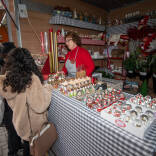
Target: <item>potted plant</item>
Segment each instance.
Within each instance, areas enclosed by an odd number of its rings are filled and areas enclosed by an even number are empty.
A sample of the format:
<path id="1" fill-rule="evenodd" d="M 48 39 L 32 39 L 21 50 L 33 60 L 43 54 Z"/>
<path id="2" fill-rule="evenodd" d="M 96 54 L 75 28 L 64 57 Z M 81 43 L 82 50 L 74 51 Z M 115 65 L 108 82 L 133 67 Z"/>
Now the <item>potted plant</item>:
<path id="1" fill-rule="evenodd" d="M 146 59 L 138 59 L 136 63 L 136 68 L 139 72 L 140 78 L 140 80 L 142 80 L 146 79 L 147 75 L 148 68 L 148 64 Z"/>
<path id="2" fill-rule="evenodd" d="M 134 59 L 133 55 L 130 56 L 130 57 L 123 61 L 123 65 L 127 72 L 127 76 L 132 77 L 136 76 L 135 75 L 136 63 L 135 57 Z"/>

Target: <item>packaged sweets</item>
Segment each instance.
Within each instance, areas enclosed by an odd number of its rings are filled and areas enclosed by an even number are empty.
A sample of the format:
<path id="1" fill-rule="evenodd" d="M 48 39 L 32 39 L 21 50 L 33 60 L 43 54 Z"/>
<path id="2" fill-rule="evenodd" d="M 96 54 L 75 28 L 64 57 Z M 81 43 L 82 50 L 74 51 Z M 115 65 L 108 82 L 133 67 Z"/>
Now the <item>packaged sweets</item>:
<path id="1" fill-rule="evenodd" d="M 152 111 L 148 110 L 144 113 L 150 118 L 148 119 L 152 119 L 154 117 L 154 113 Z"/>
<path id="2" fill-rule="evenodd" d="M 121 111 L 117 110 L 114 110 L 113 115 L 115 117 L 120 117 L 121 115 Z"/>
<path id="3" fill-rule="evenodd" d="M 135 120 L 136 119 L 138 114 L 137 113 L 135 110 L 131 110 L 133 111 L 130 111 L 130 116 L 132 120 Z"/>
<path id="4" fill-rule="evenodd" d="M 139 127 L 143 126 L 142 125 L 142 121 L 138 119 L 137 118 L 134 122 L 134 126 Z"/>
<path id="5" fill-rule="evenodd" d="M 142 108 L 140 106 L 136 106 L 135 109 L 135 110 L 138 114 L 142 112 Z"/>
<path id="6" fill-rule="evenodd" d="M 147 123 L 149 119 L 147 115 L 143 114 L 140 116 L 140 121 L 141 119 L 142 123 L 146 124 Z"/>

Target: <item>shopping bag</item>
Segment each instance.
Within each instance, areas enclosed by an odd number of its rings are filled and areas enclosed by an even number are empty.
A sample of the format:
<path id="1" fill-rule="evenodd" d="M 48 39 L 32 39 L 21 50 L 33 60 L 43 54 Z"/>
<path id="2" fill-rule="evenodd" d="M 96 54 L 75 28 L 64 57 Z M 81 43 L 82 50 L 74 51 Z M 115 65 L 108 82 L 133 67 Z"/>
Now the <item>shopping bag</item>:
<path id="1" fill-rule="evenodd" d="M 40 132 L 33 137 L 30 142 L 30 152 L 32 156 L 44 156 L 52 146 L 56 140 L 57 138 L 57 134 L 55 126 L 51 123 L 47 123 L 45 127 L 40 130 Z"/>

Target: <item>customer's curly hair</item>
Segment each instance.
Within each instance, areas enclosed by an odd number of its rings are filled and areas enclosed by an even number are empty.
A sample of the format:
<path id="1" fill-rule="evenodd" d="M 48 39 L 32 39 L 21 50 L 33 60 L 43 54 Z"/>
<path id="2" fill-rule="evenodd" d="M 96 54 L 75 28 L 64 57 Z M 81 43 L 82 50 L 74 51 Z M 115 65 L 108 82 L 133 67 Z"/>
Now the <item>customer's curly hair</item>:
<path id="1" fill-rule="evenodd" d="M 42 75 L 37 66 L 33 58 L 28 50 L 23 48 L 15 48 L 10 52 L 6 58 L 6 63 L 5 65 L 7 73 L 6 74 L 6 78 L 3 82 L 3 90 L 6 91 L 6 87 L 11 86 L 12 90 L 10 91 L 20 93 L 25 91 L 26 89 L 27 88 L 31 86 L 32 80 L 32 75 L 33 73 L 38 76 L 42 84 L 43 84 L 43 79 Z"/>
<path id="2" fill-rule="evenodd" d="M 81 39 L 77 33 L 72 31 L 68 31 L 66 35 L 65 36 L 65 41 L 67 37 L 71 37 L 74 42 L 79 46 L 81 46 Z"/>

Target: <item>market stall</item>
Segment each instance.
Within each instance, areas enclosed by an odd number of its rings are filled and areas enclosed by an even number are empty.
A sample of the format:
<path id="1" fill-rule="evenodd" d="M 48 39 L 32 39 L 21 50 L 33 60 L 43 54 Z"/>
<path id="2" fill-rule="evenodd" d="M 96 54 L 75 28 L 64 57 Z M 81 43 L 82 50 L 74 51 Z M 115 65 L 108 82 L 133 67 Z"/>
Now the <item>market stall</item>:
<path id="1" fill-rule="evenodd" d="M 146 132 L 142 139 L 134 135 L 110 122 L 103 117 L 101 117 L 101 113 L 94 110 L 90 109 L 82 102 L 64 95 L 58 90 L 53 90 L 51 103 L 49 111 L 49 120 L 55 124 L 58 134 L 58 139 L 53 148 L 53 149 L 58 156 L 84 156 L 88 155 L 93 156 L 101 156 L 108 155 L 112 156 L 121 155 L 127 156 L 126 155 L 132 156 L 136 155 L 141 156 L 147 156 L 153 155 L 156 147 L 156 123 L 155 119 Z M 125 94 L 126 98 L 132 97 L 128 94 Z"/>

